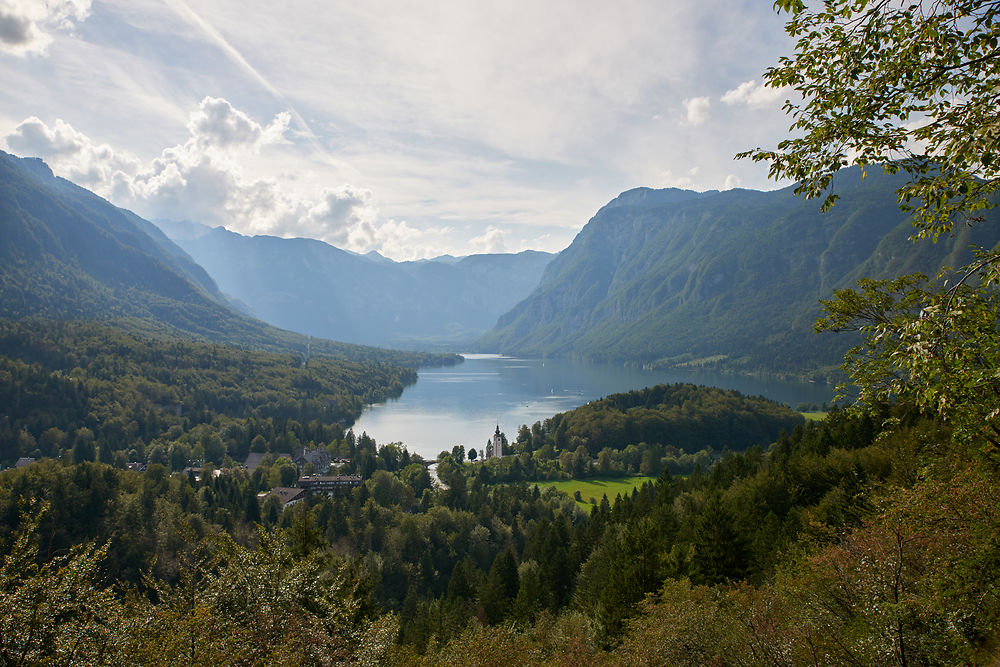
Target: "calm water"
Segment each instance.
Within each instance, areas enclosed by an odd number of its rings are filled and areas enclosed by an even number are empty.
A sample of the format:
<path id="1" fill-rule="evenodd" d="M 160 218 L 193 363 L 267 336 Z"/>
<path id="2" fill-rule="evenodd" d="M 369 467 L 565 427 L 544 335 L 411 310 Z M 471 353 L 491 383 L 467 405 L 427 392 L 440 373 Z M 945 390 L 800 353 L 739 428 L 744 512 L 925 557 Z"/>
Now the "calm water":
<path id="1" fill-rule="evenodd" d="M 757 379 L 692 371 L 647 371 L 643 369 L 550 359 L 544 360 L 469 354 L 459 366 L 420 370 L 417 382 L 406 389 L 399 399 L 368 407 L 354 426 L 355 434 L 366 432 L 379 443 L 403 442 L 410 451 L 430 459 L 458 444 L 481 450 L 497 425 L 513 440 L 520 424 L 531 424 L 609 394 L 665 383 L 687 382 L 735 389 L 750 395 L 761 395 L 794 406 L 801 402 L 821 404 L 832 399 L 834 390 L 832 385 Z"/>

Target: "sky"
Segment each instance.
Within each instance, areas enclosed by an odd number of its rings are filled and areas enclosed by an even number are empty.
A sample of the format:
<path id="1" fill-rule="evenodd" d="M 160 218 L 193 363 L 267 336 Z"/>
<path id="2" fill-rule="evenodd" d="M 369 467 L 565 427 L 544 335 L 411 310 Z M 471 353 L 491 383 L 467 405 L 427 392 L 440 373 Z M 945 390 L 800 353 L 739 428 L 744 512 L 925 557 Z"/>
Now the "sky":
<path id="1" fill-rule="evenodd" d="M 192 221 L 243 233 L 315 238 L 354 252 L 376 251 L 397 260 L 488 252 L 563 249 L 602 205 L 632 187 L 773 189 L 765 166 L 732 159 L 738 151 L 775 144 L 789 129 L 781 108 L 786 92 L 762 87 L 762 72 L 792 50 L 780 16 L 761 0 L 545 0 L 364 0 L 0 0 L 0 148 L 17 155 L 42 157 L 56 173 L 150 219 Z"/>

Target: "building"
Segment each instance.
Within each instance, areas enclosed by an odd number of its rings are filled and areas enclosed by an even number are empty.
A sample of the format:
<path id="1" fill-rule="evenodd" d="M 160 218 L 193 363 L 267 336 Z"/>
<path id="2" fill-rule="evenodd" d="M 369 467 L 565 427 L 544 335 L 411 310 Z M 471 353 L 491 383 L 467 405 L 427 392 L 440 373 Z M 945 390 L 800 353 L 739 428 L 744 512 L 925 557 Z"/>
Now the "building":
<path id="1" fill-rule="evenodd" d="M 360 486 L 362 479 L 359 475 L 337 475 L 333 476 L 321 475 L 311 475 L 298 478 L 298 483 L 299 487 L 307 491 L 315 493 L 323 493 L 327 495 L 332 495 L 341 490 L 349 489 L 353 487 Z"/>
<path id="2" fill-rule="evenodd" d="M 503 454 L 503 435 L 499 429 L 499 425 L 497 424 L 495 432 L 493 435 L 491 440 L 487 442 L 484 459 L 497 458 L 502 458 Z"/>
<path id="3" fill-rule="evenodd" d="M 246 458 L 245 463 L 248 473 L 252 475 L 254 471 L 265 457 L 272 456 L 274 460 L 283 457 L 287 458 L 291 460 L 291 455 L 286 453 L 253 452 L 250 452 Z"/>
<path id="4" fill-rule="evenodd" d="M 303 448 L 296 450 L 293 461 L 301 472 L 307 464 L 312 464 L 313 468 L 317 474 L 323 474 L 327 473 L 332 462 L 331 456 L 327 450 L 322 448 Z"/>
<path id="5" fill-rule="evenodd" d="M 304 499 L 306 494 L 304 489 L 299 488 L 281 487 L 277 487 L 272 489 L 268 495 L 273 495 L 277 497 L 281 503 L 282 508 L 291 506 Z"/>

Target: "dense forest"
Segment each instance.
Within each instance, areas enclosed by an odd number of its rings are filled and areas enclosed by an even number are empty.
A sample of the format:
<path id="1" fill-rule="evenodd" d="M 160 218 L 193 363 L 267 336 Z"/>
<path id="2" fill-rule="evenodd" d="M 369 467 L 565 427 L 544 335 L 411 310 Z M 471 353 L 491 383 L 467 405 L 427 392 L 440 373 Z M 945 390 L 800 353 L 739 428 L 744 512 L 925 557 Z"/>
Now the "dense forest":
<path id="1" fill-rule="evenodd" d="M 0 475 L 1 540 L 10 577 L 2 594 L 5 611 L 22 596 L 87 564 L 87 575 L 65 584 L 100 591 L 100 608 L 35 619 L 38 640 L 15 632 L 7 641 L 7 651 L 23 650 L 40 660 L 79 626 L 103 636 L 77 648 L 80 656 L 110 660 L 116 651 L 131 652 L 139 639 L 126 630 L 153 624 L 167 635 L 180 633 L 191 642 L 173 643 L 174 658 L 205 662 L 246 655 L 232 644 L 252 640 L 254 660 L 265 663 L 287 649 L 307 650 L 295 632 L 311 627 L 323 646 L 357 651 L 344 637 L 391 629 L 389 641 L 362 646 L 404 663 L 423 660 L 433 663 L 484 628 L 495 627 L 501 635 L 527 642 L 514 628 L 530 629 L 537 623 L 575 624 L 594 656 L 612 660 L 645 596 L 659 591 L 664 580 L 708 586 L 735 580 L 767 582 L 803 532 L 826 544 L 836 529 L 858 525 L 868 508 L 858 491 L 913 476 L 913 457 L 900 461 L 893 444 L 874 444 L 878 420 L 835 412 L 825 422 L 802 425 L 782 436 L 768 455 L 759 445 L 681 478 L 663 470 L 658 480 L 619 498 L 604 498 L 587 513 L 567 496 L 526 483 L 494 484 L 496 461 L 461 464 L 444 452 L 437 465 L 448 467 L 448 487 L 434 485 L 424 466 L 404 460 L 397 445 L 378 446 L 364 435 L 360 448 L 376 448 L 375 469 L 361 486 L 330 497 L 316 496 L 282 510 L 274 496 L 258 502 L 261 477 L 233 468 L 200 479 L 153 464 L 143 474 L 102 464 L 44 461 Z M 263 560 L 272 579 L 235 592 L 233 584 L 266 575 L 249 567 Z M 934 430 L 912 415 L 896 414 L 901 429 Z M 306 593 L 329 595 L 328 582 L 336 582 L 337 602 L 296 598 Z M 213 628 L 195 627 L 194 618 L 213 618 Z M 255 614 L 254 631 L 238 626 Z M 289 661 L 308 662 L 308 651 Z"/>
<path id="2" fill-rule="evenodd" d="M 250 451 L 266 451 L 268 442 L 279 452 L 292 452 L 296 447 L 335 442 L 366 405 L 397 395 L 417 378 L 414 366 L 454 361 L 454 356 L 389 351 L 355 347 L 353 355 L 294 354 L 244 350 L 220 344 L 196 342 L 154 335 L 141 336 L 95 322 L 38 320 L 0 320 L 0 400 L 5 408 L 0 420 L 0 464 L 11 465 L 20 457 L 69 457 L 76 461 L 171 463 L 177 470 L 193 462 L 222 465 L 231 460 L 242 462 Z"/>
<path id="3" fill-rule="evenodd" d="M 346 429 L 362 401 L 398 393 L 413 372 L 389 359 L 325 358 L 176 341 L 77 322 L 4 322 L 2 330 L 2 459 L 36 455 L 37 460 L 0 473 L 0 659 L 4 664 L 767 665 L 994 665 L 1000 656 L 1000 247 L 985 246 L 958 272 L 867 280 L 832 292 L 817 330 L 855 332 L 858 341 L 843 365 L 857 401 L 808 423 L 767 402 L 681 384 L 616 395 L 521 429 L 498 461 L 456 448 L 437 457 L 436 476 L 401 443 L 380 443 Z M 957 225 L 982 223 L 1000 188 L 1000 160 L 996 159 L 1000 6 L 976 0 L 952 3 L 827 2 L 811 9 L 799 0 L 778 0 L 796 51 L 764 75 L 769 85 L 797 90 L 792 139 L 744 155 L 770 164 L 772 176 L 794 180 L 799 194 L 827 197 L 834 173 L 847 164 L 907 174 L 898 194 L 921 239 L 950 234 Z M 300 443 L 335 453 L 354 483 L 284 503 L 273 487 L 295 484 L 296 465 L 279 454 Z M 638 471 L 651 478 L 630 492 L 585 504 L 535 482 L 540 479 Z M 252 473 L 238 464 L 245 451 L 265 455 Z M 134 456 L 145 460 L 144 472 L 123 467 Z"/>
<path id="4" fill-rule="evenodd" d="M 790 431 L 804 422 L 802 415 L 779 403 L 760 397 L 747 397 L 735 391 L 689 384 L 671 384 L 652 387 L 609 396 L 528 426 L 521 425 L 514 440 L 508 443 L 506 434 L 502 434 L 504 453 L 517 454 L 493 463 L 488 474 L 497 481 L 513 481 L 620 476 L 635 474 L 656 476 L 665 468 L 675 474 L 692 472 L 696 466 L 709 467 L 720 455 L 775 441 L 782 431 Z M 452 461 L 485 459 L 485 452 L 458 446 L 451 451 Z M 439 475 L 449 469 L 439 464 Z"/>

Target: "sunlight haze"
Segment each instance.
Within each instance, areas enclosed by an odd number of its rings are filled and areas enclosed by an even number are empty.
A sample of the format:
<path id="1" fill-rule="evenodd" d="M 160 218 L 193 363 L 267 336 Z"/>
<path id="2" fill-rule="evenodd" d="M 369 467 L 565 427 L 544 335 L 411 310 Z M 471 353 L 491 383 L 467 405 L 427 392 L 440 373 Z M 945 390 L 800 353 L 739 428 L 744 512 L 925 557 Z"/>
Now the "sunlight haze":
<path id="1" fill-rule="evenodd" d="M 236 2 L 229 0 L 2 0 L 0 46 L 0 146 L 20 156 L 40 156 L 60 175 L 150 219 L 188 220 L 250 234 L 316 238 L 355 252 L 375 251 L 398 260 L 440 255 L 563 249 L 600 206 L 623 190 L 640 186 L 696 189 L 773 188 L 764 167 L 731 159 L 740 149 L 771 144 L 787 130 L 782 92 L 760 88 L 762 71 L 790 48 L 779 17 L 767 3 L 559 2 L 552 3 Z"/>

